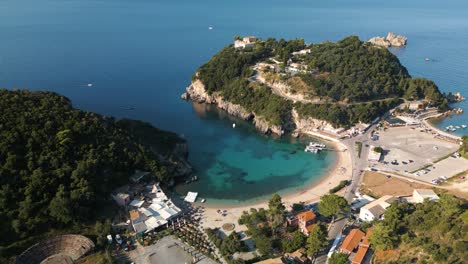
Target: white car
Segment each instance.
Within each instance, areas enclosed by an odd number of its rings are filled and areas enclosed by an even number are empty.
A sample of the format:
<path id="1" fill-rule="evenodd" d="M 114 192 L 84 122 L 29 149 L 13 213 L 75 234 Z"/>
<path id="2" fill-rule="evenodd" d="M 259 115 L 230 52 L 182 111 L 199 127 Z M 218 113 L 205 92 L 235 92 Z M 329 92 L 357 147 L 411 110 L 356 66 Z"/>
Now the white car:
<path id="1" fill-rule="evenodd" d="M 118 244 L 122 244 L 122 242 L 123 242 L 121 237 L 119 237 L 121 236 L 117 234 L 115 237 L 115 239 Z"/>

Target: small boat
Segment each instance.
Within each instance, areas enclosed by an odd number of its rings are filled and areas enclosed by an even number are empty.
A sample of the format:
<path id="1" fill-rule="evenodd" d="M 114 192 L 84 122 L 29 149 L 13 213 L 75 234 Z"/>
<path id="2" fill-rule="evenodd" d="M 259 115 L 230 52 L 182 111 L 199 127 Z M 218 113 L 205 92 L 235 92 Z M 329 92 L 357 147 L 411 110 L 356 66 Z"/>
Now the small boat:
<path id="1" fill-rule="evenodd" d="M 426 57 L 425 60 L 426 61 L 430 61 L 431 59 Z"/>
<path id="2" fill-rule="evenodd" d="M 462 128 L 464 129 L 468 127 L 465 125 L 461 125 L 461 129 Z"/>
<path id="3" fill-rule="evenodd" d="M 313 147 L 307 146 L 306 147 L 304 151 L 306 152 L 310 152 L 315 154 L 318 153 L 319 149 Z"/>
<path id="4" fill-rule="evenodd" d="M 213 30 L 213 27 L 211 26 L 208 27 L 209 30 Z"/>
<path id="5" fill-rule="evenodd" d="M 88 87 L 92 87 L 94 85 L 92 83 L 88 83 L 87 85 Z"/>
<path id="6" fill-rule="evenodd" d="M 235 128 L 236 126 L 235 122 L 234 124 L 233 122 L 232 127 Z"/>
<path id="7" fill-rule="evenodd" d="M 456 129 L 460 129 L 462 127 L 458 126 L 455 126 Z"/>
<path id="8" fill-rule="evenodd" d="M 206 199 L 201 199 L 201 203 L 205 203 Z"/>

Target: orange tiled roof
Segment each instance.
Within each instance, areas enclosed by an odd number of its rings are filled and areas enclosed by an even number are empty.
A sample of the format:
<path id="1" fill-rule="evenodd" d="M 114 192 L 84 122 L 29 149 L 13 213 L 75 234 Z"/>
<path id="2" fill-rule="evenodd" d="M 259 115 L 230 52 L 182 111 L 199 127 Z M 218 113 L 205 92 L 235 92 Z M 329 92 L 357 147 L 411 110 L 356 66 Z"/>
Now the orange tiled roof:
<path id="1" fill-rule="evenodd" d="M 311 211 L 310 210 L 303 212 L 297 215 L 298 219 L 305 222 L 315 219 L 316 215 Z"/>
<path id="2" fill-rule="evenodd" d="M 369 247 L 370 246 L 370 242 L 369 239 L 372 234 L 372 228 L 369 228 L 367 231 L 362 243 L 362 247 L 363 246 Z"/>
<path id="3" fill-rule="evenodd" d="M 350 233 L 346 237 L 343 242 L 340 248 L 340 249 L 345 251 L 352 252 L 358 245 L 364 235 L 365 235 L 361 230 L 357 229 L 354 229 L 350 231 Z"/>
<path id="4" fill-rule="evenodd" d="M 352 264 L 361 264 L 368 250 L 368 247 L 364 247 L 360 246 L 352 261 Z"/>

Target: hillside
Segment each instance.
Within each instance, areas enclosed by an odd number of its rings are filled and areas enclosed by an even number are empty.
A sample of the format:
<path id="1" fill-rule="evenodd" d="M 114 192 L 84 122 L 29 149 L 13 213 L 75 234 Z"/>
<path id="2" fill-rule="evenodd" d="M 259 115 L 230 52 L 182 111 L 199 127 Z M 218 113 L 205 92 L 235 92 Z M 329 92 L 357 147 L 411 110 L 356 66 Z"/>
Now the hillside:
<path id="1" fill-rule="evenodd" d="M 264 41 L 258 40 L 251 46 L 241 49 L 230 45 L 224 48 L 198 69 L 191 82 L 201 81 L 204 89 L 187 89 L 188 97 L 196 101 L 217 103 L 221 100 L 240 106 L 255 117 L 266 120 L 270 125 L 277 126 L 289 131 L 295 127 L 291 126 L 293 109 L 302 118 L 312 118 L 324 120 L 336 127 L 348 127 L 359 122 L 369 122 L 405 100 L 427 100 L 430 105 L 443 109 L 447 108 L 447 101 L 433 82 L 422 78 L 412 78 L 397 57 L 384 48 L 360 41 L 358 37 L 351 36 L 335 43 L 329 42 L 307 45 L 300 39 L 287 41 L 282 39 L 278 41 L 270 38 Z"/>
<path id="2" fill-rule="evenodd" d="M 151 171 L 158 181 L 167 182 L 179 172 L 187 172 L 184 149 L 185 141 L 173 133 L 160 130 L 142 122 L 129 120 L 119 121 L 93 113 L 74 109 L 68 99 L 51 92 L 36 92 L 0 90 L 0 216 L 2 220 L 0 250 L 1 256 L 11 256 L 23 249 L 52 229 L 58 230 L 72 227 L 76 230 L 80 230 L 81 225 L 93 223 L 102 210 L 98 208 L 109 199 L 111 190 L 117 186 L 126 182 L 136 169 Z"/>
<path id="3" fill-rule="evenodd" d="M 437 202 L 426 201 L 423 203 L 413 205 L 401 202 L 395 202 L 385 211 L 384 220 L 378 222 L 374 224 L 371 240 L 375 252 L 374 263 L 465 263 L 468 257 L 467 242 L 468 214 L 466 210 L 467 202 L 450 195 L 442 194 L 440 200 Z"/>

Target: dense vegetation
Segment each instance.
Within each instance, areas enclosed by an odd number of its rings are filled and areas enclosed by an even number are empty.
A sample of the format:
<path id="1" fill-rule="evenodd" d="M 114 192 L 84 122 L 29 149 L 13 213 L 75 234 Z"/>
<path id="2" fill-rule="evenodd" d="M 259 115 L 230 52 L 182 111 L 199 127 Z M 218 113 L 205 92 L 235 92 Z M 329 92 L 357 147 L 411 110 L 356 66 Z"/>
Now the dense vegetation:
<path id="1" fill-rule="evenodd" d="M 384 219 L 374 225 L 371 240 L 374 248 L 379 250 L 398 249 L 399 255 L 396 259 L 384 260 L 387 263 L 463 263 L 468 257 L 468 244 L 467 240 L 468 222 L 468 214 L 466 202 L 449 195 L 443 194 L 438 202 L 432 202 L 426 201 L 423 203 L 414 205 L 401 202 L 394 202 L 386 211 L 384 215 Z"/>
<path id="2" fill-rule="evenodd" d="M 447 108 L 447 101 L 438 89 L 434 82 L 420 78 L 413 79 L 399 62 L 398 58 L 385 49 L 360 41 L 356 36 L 352 36 L 335 43 L 328 42 L 306 46 L 303 40 L 279 41 L 270 38 L 265 41 L 258 41 L 254 47 L 238 50 L 231 45 L 224 48 L 208 62 L 200 67 L 192 79 L 199 79 L 203 82 L 208 93 L 218 93 L 227 100 L 243 106 L 248 110 L 266 118 L 271 124 L 284 125 L 292 107 L 291 103 L 273 94 L 270 89 L 262 86 L 250 85 L 246 78 L 252 75 L 251 66 L 258 62 L 273 58 L 281 62 L 283 69 L 289 59 L 299 60 L 311 69 L 315 69 L 319 74 L 302 74 L 298 75 L 309 88 L 310 95 L 329 99 L 328 101 L 340 101 L 341 105 L 331 104 L 305 104 L 298 103 L 294 106 L 302 116 L 308 116 L 329 121 L 336 126 L 349 126 L 360 121 L 368 122 L 397 105 L 400 97 L 411 100 L 418 99 L 426 99 L 431 101 L 433 105 L 443 108 Z M 311 49 L 311 53 L 303 55 L 299 58 L 293 57 L 291 53 L 306 48 Z M 348 103 L 362 102 L 363 104 L 348 105 Z"/>
<path id="3" fill-rule="evenodd" d="M 240 239 L 239 235 L 234 231 L 228 235 L 223 238 L 219 233 L 219 229 L 214 229 L 206 228 L 205 231 L 209 238 L 215 245 L 217 247 L 224 258 L 229 261 L 229 257 L 233 255 L 234 253 L 238 252 L 242 252 L 247 250 L 246 246 Z"/>
<path id="4" fill-rule="evenodd" d="M 367 123 L 371 122 L 376 118 L 381 116 L 390 109 L 402 103 L 402 100 L 398 98 L 381 101 L 375 101 L 367 103 L 347 105 L 333 104 L 306 104 L 298 102 L 294 105 L 297 112 L 302 118 L 311 117 L 327 121 L 336 127 L 342 126 L 345 127 L 349 127 L 350 125 L 358 123 L 359 121 Z"/>
<path id="5" fill-rule="evenodd" d="M 171 176 L 168 172 L 168 167 L 160 161 L 160 155 L 165 156 L 174 145 L 183 141 L 174 134 L 156 129 L 147 124 L 129 120 L 119 121 L 92 113 L 74 109 L 68 99 L 51 92 L 37 92 L 0 90 L 0 217 L 2 221 L 0 228 L 1 235 L 0 248 L 2 256 L 9 256 L 15 254 L 38 238 L 43 238 L 45 232 L 52 229 L 65 229 L 87 223 L 94 224 L 99 206 L 109 198 L 110 191 L 118 185 L 126 182 L 135 169 L 148 170 L 161 181 L 169 180 Z M 151 147 L 138 143 L 144 141 L 136 131 L 138 127 L 143 127 L 144 134 L 153 134 L 145 140 L 154 143 Z M 153 148 L 161 152 L 154 152 Z"/>
<path id="6" fill-rule="evenodd" d="M 318 221 L 307 238 L 296 226 L 286 226 L 286 217 L 287 213 L 279 195 L 275 194 L 270 200 L 268 205 L 268 209 L 250 209 L 250 212 L 244 211 L 239 220 L 239 224 L 247 225 L 248 229 L 246 235 L 250 235 L 258 251 L 264 258 L 271 257 L 293 252 L 303 248 L 309 257 L 313 257 L 328 245 L 328 234 L 326 224 L 322 222 Z M 346 210 L 347 206 L 342 204 L 343 198 L 335 195 L 330 195 L 320 200 L 319 207 L 319 212 L 323 212 L 328 213 L 328 216 L 332 216 Z M 304 204 L 296 204 L 296 209 L 304 208 Z M 295 214 L 299 213 L 297 210 L 289 213 Z"/>
<path id="7" fill-rule="evenodd" d="M 426 98 L 434 101 L 438 103 L 444 99 L 433 82 L 423 79 L 412 79 L 405 68 L 400 63 L 397 57 L 392 54 L 388 49 L 374 46 L 368 43 L 361 42 L 357 37 L 353 36 L 344 39 L 336 43 L 328 42 L 310 45 L 311 53 L 306 55 L 304 59 L 305 63 L 314 69 L 318 69 L 320 73 L 329 73 L 326 78 L 315 78 L 302 75 L 304 81 L 311 84 L 315 94 L 322 97 L 324 96 L 339 101 L 359 102 L 396 97 L 404 97 L 408 99 L 419 99 Z"/>

